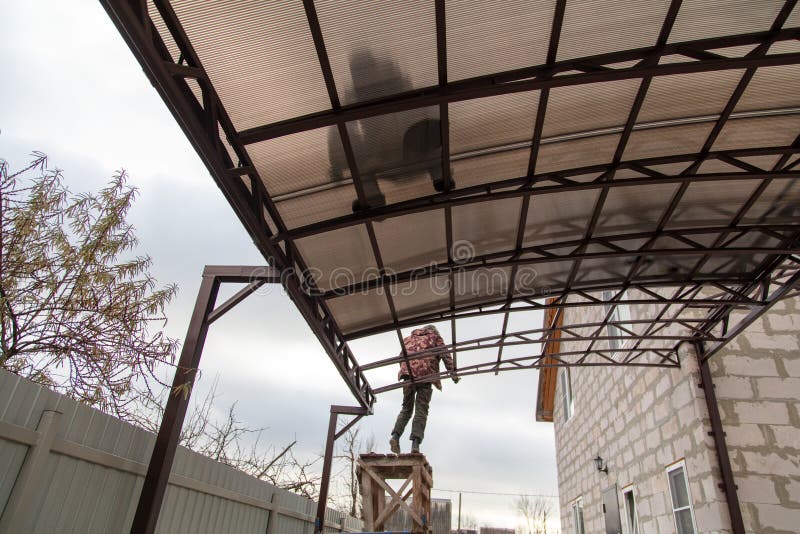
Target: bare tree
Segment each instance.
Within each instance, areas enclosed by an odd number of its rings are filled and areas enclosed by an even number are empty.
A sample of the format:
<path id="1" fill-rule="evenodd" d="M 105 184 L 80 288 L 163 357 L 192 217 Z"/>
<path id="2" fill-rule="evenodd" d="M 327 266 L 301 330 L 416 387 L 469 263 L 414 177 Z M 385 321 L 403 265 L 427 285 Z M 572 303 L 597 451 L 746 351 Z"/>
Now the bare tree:
<path id="1" fill-rule="evenodd" d="M 213 417 L 213 407 L 219 405 L 218 377 L 215 377 L 207 394 L 192 407 L 181 432 L 180 443 L 185 447 L 279 487 L 313 499 L 318 496 L 320 476 L 314 468 L 321 458 L 300 459 L 293 453 L 297 439 L 281 447 L 262 444 L 262 437 L 267 428 L 250 428 L 236 415 L 236 402 L 230 405 L 222 418 L 218 420 Z M 156 397 L 148 390 L 140 392 L 140 400 L 131 416 L 135 423 L 152 432 L 157 432 L 163 413 L 165 402 L 164 395 Z"/>
<path id="2" fill-rule="evenodd" d="M 375 436 L 371 435 L 365 439 L 361 439 L 359 426 L 355 426 L 347 431 L 341 438 L 341 446 L 334 458 L 343 464 L 342 468 L 333 476 L 335 480 L 334 484 L 339 487 L 339 495 L 334 495 L 331 499 L 340 510 L 349 514 L 354 517 L 359 517 L 361 513 L 361 507 L 360 484 L 357 473 L 357 459 L 362 452 L 373 452 L 375 447 Z"/>
<path id="3" fill-rule="evenodd" d="M 9 172 L 7 161 L 0 161 L 0 367 L 61 392 L 71 397 L 124 418 L 135 398 L 129 394 L 134 382 L 155 378 L 154 369 L 161 362 L 172 362 L 178 342 L 163 335 L 161 328 L 165 322 L 164 307 L 176 296 L 177 288 L 174 284 L 160 287 L 150 273 L 151 257 L 133 255 L 137 242 L 133 228 L 125 219 L 138 190 L 128 185 L 124 170 L 115 174 L 108 185 L 97 194 L 72 194 L 64 184 L 61 170 L 48 168 L 46 156 L 36 152 L 34 162 L 17 172 Z"/>
<path id="4" fill-rule="evenodd" d="M 127 184 L 127 175 L 122 171 L 114 175 L 108 186 L 96 194 L 72 194 L 65 185 L 61 170 L 48 169 L 46 156 L 36 152 L 33 163 L 13 173 L 4 159 L 0 164 L 0 367 L 152 431 L 158 430 L 168 389 L 155 372 L 163 364 L 172 364 L 178 343 L 160 332 L 166 321 L 163 310 L 178 292 L 175 284 L 159 288 L 150 273 L 151 257 L 133 255 L 137 245 L 134 229 L 125 219 L 138 191 Z M 315 499 L 320 478 L 313 467 L 319 459 L 299 460 L 293 453 L 296 440 L 280 448 L 261 444 L 263 428 L 249 428 L 237 416 L 235 402 L 220 421 L 211 416 L 217 399 L 216 380 L 207 396 L 192 409 L 181 434 L 182 445 L 278 486 Z"/>
<path id="5" fill-rule="evenodd" d="M 518 514 L 524 519 L 528 534 L 547 534 L 547 521 L 550 513 L 551 505 L 550 501 L 546 497 L 540 496 L 533 498 L 526 495 L 521 495 L 514 501 L 514 506 Z"/>

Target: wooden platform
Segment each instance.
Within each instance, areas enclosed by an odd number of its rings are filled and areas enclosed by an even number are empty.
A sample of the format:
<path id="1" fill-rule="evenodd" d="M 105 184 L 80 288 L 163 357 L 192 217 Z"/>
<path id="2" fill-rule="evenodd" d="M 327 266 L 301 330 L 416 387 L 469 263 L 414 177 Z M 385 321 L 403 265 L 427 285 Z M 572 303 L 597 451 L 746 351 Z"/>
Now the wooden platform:
<path id="1" fill-rule="evenodd" d="M 360 482 L 364 514 L 364 529 L 368 531 L 381 531 L 386 522 L 396 510 L 402 507 L 407 511 L 413 522 L 412 533 L 426 534 L 430 532 L 430 494 L 433 483 L 432 469 L 424 455 L 419 453 L 401 454 L 378 454 L 370 453 L 361 455 L 358 461 L 357 471 Z M 405 480 L 398 491 L 393 490 L 386 481 L 394 479 Z M 392 497 L 387 503 L 386 496 Z"/>

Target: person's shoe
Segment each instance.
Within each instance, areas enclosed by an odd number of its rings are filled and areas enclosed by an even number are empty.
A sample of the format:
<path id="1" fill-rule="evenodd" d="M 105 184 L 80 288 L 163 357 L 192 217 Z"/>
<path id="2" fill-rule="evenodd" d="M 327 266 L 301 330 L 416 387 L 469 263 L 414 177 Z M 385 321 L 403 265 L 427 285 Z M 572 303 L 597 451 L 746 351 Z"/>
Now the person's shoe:
<path id="1" fill-rule="evenodd" d="M 392 436 L 389 442 L 390 446 L 391 452 L 395 454 L 400 454 L 400 449 L 398 437 Z"/>
<path id="2" fill-rule="evenodd" d="M 411 451 L 413 453 L 417 453 L 421 452 L 419 450 L 420 442 L 417 440 L 412 440 L 412 444 Z"/>

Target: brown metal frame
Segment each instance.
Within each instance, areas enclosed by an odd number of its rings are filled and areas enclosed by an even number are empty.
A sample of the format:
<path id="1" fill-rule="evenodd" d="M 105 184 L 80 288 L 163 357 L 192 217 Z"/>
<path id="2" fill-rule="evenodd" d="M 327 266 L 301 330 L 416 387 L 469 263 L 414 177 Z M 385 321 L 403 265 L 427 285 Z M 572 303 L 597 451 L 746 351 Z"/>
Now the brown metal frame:
<path id="1" fill-rule="evenodd" d="M 274 268 L 265 266 L 247 267 L 206 266 L 182 350 L 155 443 L 131 528 L 131 533 L 150 533 L 154 532 L 189 402 L 209 326 L 265 283 L 281 283 L 281 273 Z M 244 288 L 215 308 L 219 288 L 222 283 L 248 284 Z"/>
<path id="2" fill-rule="evenodd" d="M 800 29 L 782 28 L 798 0 L 786 0 L 770 31 L 675 43 L 667 41 L 682 2 L 673 0 L 654 46 L 558 62 L 556 56 L 566 1 L 557 1 L 545 64 L 453 82 L 448 82 L 445 1 L 435 0 L 438 79 L 437 85 L 362 103 L 341 106 L 313 0 L 302 1 L 331 104 L 330 110 L 237 132 L 168 0 L 152 0 L 181 54 L 177 63 L 171 56 L 143 0 L 100 0 L 105 8 L 263 255 L 274 269 L 268 277 L 243 280 L 241 275 L 210 273 L 204 278 L 179 368 L 189 370 L 184 378 L 176 375 L 175 388 L 190 387 L 208 325 L 263 283 L 276 281 L 276 274 L 359 403 L 358 418 L 369 412 L 377 393 L 398 387 L 395 383 L 373 390 L 363 372 L 408 358 L 402 343 L 402 328 L 429 321 L 450 321 L 453 355 L 487 343 L 499 352 L 490 362 L 457 368 L 460 375 L 556 365 L 680 365 L 676 345 L 687 340 L 658 334 L 671 324 L 683 324 L 695 339 L 710 346 L 700 361 L 704 362 L 779 299 L 797 294 L 800 244 L 799 224 L 742 224 L 745 214 L 772 182 L 800 179 L 795 156 L 800 153 L 800 137 L 788 146 L 711 151 L 757 68 L 800 63 L 800 53 L 766 55 L 772 43 L 800 39 Z M 325 126 L 337 126 L 359 201 L 366 207 L 363 187 L 346 126 L 349 121 L 435 105 L 440 111 L 444 192 L 289 230 L 245 148 L 249 144 Z M 450 184 L 449 103 L 535 89 L 540 93 L 526 176 L 453 190 Z M 536 167 L 549 94 L 552 88 L 626 79 L 640 79 L 640 87 L 624 126 L 612 162 L 540 174 Z M 637 124 L 638 115 L 653 77 L 733 69 L 745 70 L 738 85 L 698 153 L 623 161 L 626 145 Z M 445 274 L 450 282 L 449 309 L 400 319 L 390 290 L 385 292 L 392 323 L 344 334 L 327 305 L 341 294 L 377 288 L 397 281 Z M 324 292 L 315 287 L 295 243 L 296 239 L 353 225 L 364 225 L 381 275 L 373 281 Z M 443 210 L 448 262 L 411 273 L 389 274 L 382 261 L 373 226 L 375 220 L 435 209 Z M 513 250 L 479 256 L 466 265 L 454 261 L 452 209 L 458 205 L 520 197 L 521 209 Z M 582 239 L 524 248 L 526 215 L 539 196 L 590 189 L 600 192 Z M 685 192 L 693 183 L 759 179 L 760 184 L 729 224 L 715 228 L 670 228 L 670 221 Z M 596 231 L 606 198 L 616 188 L 658 184 L 679 184 L 654 230 L 618 236 L 597 236 Z M 157 446 L 140 503 L 133 532 L 152 532 L 185 407 L 172 395 Z M 563 309 L 584 306 L 606 306 L 607 312 L 588 337 L 575 331 L 590 325 L 565 325 L 524 332 L 508 332 L 509 314 L 527 310 Z M 453 288 L 455 271 L 503 266 L 512 268 L 508 294 L 495 301 L 459 302 Z M 515 294 L 514 285 L 520 266 L 571 261 L 565 282 L 546 294 Z M 403 354 L 361 366 L 348 346 L 348 339 L 394 329 Z M 461 318 L 503 313 L 502 332 L 491 339 L 459 341 L 455 327 Z M 628 258 L 631 266 L 625 275 L 587 282 L 578 280 L 581 261 L 608 257 Z M 647 275 L 647 258 L 671 254 L 699 256 L 692 270 L 679 276 Z M 636 333 L 630 323 L 612 320 L 617 305 L 647 303 L 660 306 L 643 333 Z M 703 270 L 710 258 L 733 258 L 744 254 L 765 256 L 759 268 L 738 274 Z M 219 282 L 233 279 L 251 284 L 216 310 L 212 310 Z M 590 338 L 589 348 L 582 351 L 563 350 L 544 359 L 548 340 L 558 331 L 561 346 Z M 624 338 L 631 341 L 626 358 L 616 361 L 596 342 Z M 503 359 L 503 348 L 524 343 L 541 349 L 523 358 Z M 721 160 L 738 170 L 730 173 L 698 173 L 703 162 Z M 753 51 L 740 58 L 722 57 L 714 49 L 753 44 Z M 766 155 L 780 156 L 772 169 L 760 169 L 743 158 Z M 736 246 L 741 237 L 758 234 L 773 241 L 772 246 Z M 665 175 L 654 166 L 684 162 L 688 167 L 677 175 Z M 730 312 L 745 308 L 752 311 L 739 325 L 729 325 Z M 667 248 L 658 244 L 663 237 L 680 241 L 686 248 Z M 641 178 L 614 179 L 622 170 L 640 172 Z M 662 56 L 683 56 L 685 62 L 659 64 Z M 700 234 L 715 236 L 711 246 L 692 238 Z M 201 99 L 197 99 L 186 81 L 193 80 L 200 87 Z M 637 247 L 626 246 L 623 238 L 645 240 Z M 623 297 L 631 289 L 644 296 L 632 300 Z M 610 326 L 625 335 L 604 336 Z M 328 444 L 331 448 L 337 433 L 329 429 Z M 632 67 L 616 68 L 622 62 L 636 62 Z M 696 311 L 705 311 L 705 318 L 696 321 Z M 333 429 L 339 413 L 332 408 Z M 672 342 L 653 348 L 652 341 Z M 601 291 L 611 291 L 611 297 L 598 297 Z M 587 361 L 593 355 L 602 362 Z"/>

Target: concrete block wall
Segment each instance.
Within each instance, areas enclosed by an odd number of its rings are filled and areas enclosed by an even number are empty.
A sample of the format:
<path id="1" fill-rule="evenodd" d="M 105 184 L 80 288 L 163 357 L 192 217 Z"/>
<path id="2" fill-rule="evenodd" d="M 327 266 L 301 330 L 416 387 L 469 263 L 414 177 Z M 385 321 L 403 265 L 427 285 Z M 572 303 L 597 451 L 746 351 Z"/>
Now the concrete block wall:
<path id="1" fill-rule="evenodd" d="M 694 352 L 690 345 L 684 343 L 681 350 L 682 368 L 606 367 L 572 368 L 571 375 L 575 410 L 569 421 L 564 422 L 561 382 L 557 382 L 555 410 L 554 414 L 562 532 L 574 532 L 571 503 L 578 497 L 582 497 L 586 532 L 605 532 L 601 492 L 616 483 L 620 512 L 624 523 L 624 504 L 620 495 L 623 488 L 633 484 L 641 533 L 675 533 L 675 528 L 665 467 L 684 458 L 699 532 L 729 532 L 729 522 L 724 494 L 716 487 L 720 480 L 712 439 L 708 435 L 708 417 Z M 589 322 L 603 320 L 603 308 L 572 308 L 564 322 Z M 593 460 L 598 454 L 606 460 L 609 474 L 596 471 Z M 632 318 L 645 311 L 632 309 Z"/>
<path id="2" fill-rule="evenodd" d="M 711 360 L 710 365 L 720 409 L 746 529 L 751 533 L 800 532 L 800 300 L 793 299 L 780 302 Z"/>

